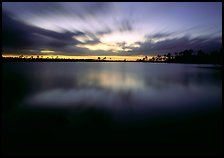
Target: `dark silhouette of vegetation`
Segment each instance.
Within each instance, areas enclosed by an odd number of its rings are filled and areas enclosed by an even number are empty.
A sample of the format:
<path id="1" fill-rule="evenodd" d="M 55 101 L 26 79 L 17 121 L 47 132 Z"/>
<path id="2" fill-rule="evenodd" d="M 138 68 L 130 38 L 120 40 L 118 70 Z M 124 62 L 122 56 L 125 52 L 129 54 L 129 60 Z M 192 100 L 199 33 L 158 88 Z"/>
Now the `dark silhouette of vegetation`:
<path id="1" fill-rule="evenodd" d="M 182 51 L 178 53 L 178 52 L 173 53 L 174 55 L 170 54 L 172 53 L 164 54 L 163 57 L 160 55 L 158 55 L 149 59 L 149 61 L 154 62 L 160 62 L 177 63 L 187 63 L 204 64 L 222 64 L 222 48 L 219 50 L 213 51 L 209 53 L 206 53 L 201 50 L 200 50 L 196 52 L 191 49 Z M 144 61 L 144 58 L 143 59 Z"/>
<path id="2" fill-rule="evenodd" d="M 3 62 L 21 62 L 25 61 L 25 62 L 29 61 L 34 62 L 32 61 L 45 62 L 123 62 L 157 62 L 176 63 L 184 63 L 203 64 L 222 64 L 222 48 L 219 50 L 213 51 L 209 53 L 206 53 L 201 50 L 197 51 L 193 51 L 192 49 L 186 50 L 179 52 L 169 53 L 162 55 L 158 54 L 157 56 L 153 56 L 152 58 L 148 58 L 148 56 L 145 56 L 145 57 L 141 59 L 137 59 L 136 61 L 127 61 L 126 59 L 120 60 L 112 60 L 109 58 L 110 60 L 106 60 L 107 58 L 105 57 L 101 59 L 99 56 L 97 59 L 81 59 L 59 58 L 57 55 L 54 59 L 54 56 L 44 58 L 37 55 L 36 57 L 30 56 L 31 57 L 26 57 L 23 55 L 18 56 L 20 57 L 2 57 Z"/>

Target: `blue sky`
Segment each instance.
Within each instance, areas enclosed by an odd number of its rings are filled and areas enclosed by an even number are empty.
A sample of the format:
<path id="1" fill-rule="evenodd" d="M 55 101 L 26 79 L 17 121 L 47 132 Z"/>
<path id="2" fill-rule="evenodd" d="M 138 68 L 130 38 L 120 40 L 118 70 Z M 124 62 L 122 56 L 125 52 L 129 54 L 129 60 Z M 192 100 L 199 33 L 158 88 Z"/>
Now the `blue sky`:
<path id="1" fill-rule="evenodd" d="M 3 53 L 18 54 L 22 52 L 26 54 L 35 54 L 48 53 L 42 50 L 49 50 L 49 53 L 68 55 L 154 55 L 161 53 L 180 51 L 187 49 L 201 50 L 209 51 L 220 48 L 222 44 L 222 2 L 170 2 L 105 2 L 3 2 L 2 8 L 3 30 Z"/>

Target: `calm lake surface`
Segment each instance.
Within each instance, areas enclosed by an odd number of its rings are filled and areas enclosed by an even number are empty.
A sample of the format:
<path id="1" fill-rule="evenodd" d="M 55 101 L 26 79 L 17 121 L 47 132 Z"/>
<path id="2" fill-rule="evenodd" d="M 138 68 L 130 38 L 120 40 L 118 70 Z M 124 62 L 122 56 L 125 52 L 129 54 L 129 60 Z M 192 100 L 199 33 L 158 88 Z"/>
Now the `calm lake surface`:
<path id="1" fill-rule="evenodd" d="M 3 63 L 2 73 L 3 119 L 3 152 L 7 155 L 19 154 L 23 155 L 28 154 L 95 154 L 119 154 L 176 155 L 220 155 L 222 146 L 221 142 L 222 130 L 221 126 L 222 90 L 222 72 L 218 69 L 213 69 L 211 65 L 181 64 L 123 62 L 71 62 L 55 63 L 32 62 L 28 63 Z"/>

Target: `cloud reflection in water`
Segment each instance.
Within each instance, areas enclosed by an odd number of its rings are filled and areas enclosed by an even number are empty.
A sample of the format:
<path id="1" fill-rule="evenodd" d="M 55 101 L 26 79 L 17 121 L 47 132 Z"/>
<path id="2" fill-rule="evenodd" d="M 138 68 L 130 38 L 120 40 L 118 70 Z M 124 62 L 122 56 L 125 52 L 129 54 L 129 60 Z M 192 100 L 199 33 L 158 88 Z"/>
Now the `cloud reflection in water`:
<path id="1" fill-rule="evenodd" d="M 92 108 L 108 110 L 112 113 L 119 113 L 124 114 L 123 112 L 132 114 L 153 113 L 156 111 L 165 111 L 180 110 L 185 111 L 195 109 L 205 109 L 208 107 L 218 107 L 221 103 L 221 73 L 210 69 L 200 69 L 195 65 L 167 64 L 153 64 L 131 63 L 63 63 L 59 64 L 51 63 L 34 63 L 29 65 L 29 69 L 23 71 L 26 66 L 24 62 L 20 72 L 30 81 L 26 83 L 29 88 L 26 95 L 22 98 L 21 107 L 40 108 L 61 108 L 65 109 L 78 108 Z M 18 65 L 18 71 L 21 69 Z"/>

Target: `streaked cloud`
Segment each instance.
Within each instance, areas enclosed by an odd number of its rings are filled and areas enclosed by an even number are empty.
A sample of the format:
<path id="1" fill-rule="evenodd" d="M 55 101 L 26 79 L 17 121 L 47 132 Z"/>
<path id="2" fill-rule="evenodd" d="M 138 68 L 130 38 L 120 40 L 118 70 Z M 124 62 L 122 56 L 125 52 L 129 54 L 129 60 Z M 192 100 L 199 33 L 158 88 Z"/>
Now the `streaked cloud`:
<path id="1" fill-rule="evenodd" d="M 55 54 L 68 55 L 135 55 L 154 54 L 160 52 L 165 52 L 186 49 L 206 49 L 204 50 L 218 49 L 222 44 L 222 2 L 206 3 L 180 3 L 174 2 L 170 3 L 128 2 L 87 2 L 89 3 L 78 2 L 3 2 L 2 10 L 3 44 L 3 53 L 19 53 L 23 52 L 28 54 L 41 52 L 41 50 L 54 50 Z"/>

